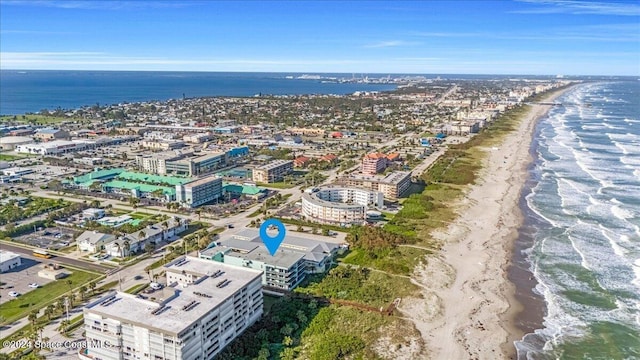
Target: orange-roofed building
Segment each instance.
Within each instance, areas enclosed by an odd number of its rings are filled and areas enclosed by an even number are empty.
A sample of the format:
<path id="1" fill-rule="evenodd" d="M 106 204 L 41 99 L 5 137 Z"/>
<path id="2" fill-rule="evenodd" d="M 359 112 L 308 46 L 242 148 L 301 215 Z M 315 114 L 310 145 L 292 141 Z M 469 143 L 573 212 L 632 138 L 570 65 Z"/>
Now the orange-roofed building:
<path id="1" fill-rule="evenodd" d="M 294 166 L 297 167 L 303 167 L 307 165 L 311 160 L 311 158 L 301 155 L 294 159 Z"/>
<path id="2" fill-rule="evenodd" d="M 336 155 L 332 154 L 326 154 L 320 158 L 320 161 L 332 162 L 337 161 L 338 157 Z"/>
<path id="3" fill-rule="evenodd" d="M 340 132 L 333 132 L 331 135 L 332 138 L 342 138 L 343 136 L 344 135 Z"/>
<path id="4" fill-rule="evenodd" d="M 400 153 L 391 153 L 386 156 L 388 160 L 393 162 L 394 161 L 399 161 L 400 159 Z"/>
<path id="5" fill-rule="evenodd" d="M 372 153 L 365 155 L 362 161 L 361 170 L 362 173 L 365 174 L 373 175 L 384 171 L 387 166 L 387 156 L 382 153 Z"/>

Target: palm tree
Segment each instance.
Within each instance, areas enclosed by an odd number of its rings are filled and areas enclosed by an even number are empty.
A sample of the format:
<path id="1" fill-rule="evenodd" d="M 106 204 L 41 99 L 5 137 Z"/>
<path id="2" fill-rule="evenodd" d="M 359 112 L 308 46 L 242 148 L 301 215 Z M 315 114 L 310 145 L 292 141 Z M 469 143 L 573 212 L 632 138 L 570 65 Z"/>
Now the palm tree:
<path id="1" fill-rule="evenodd" d="M 118 253 L 121 258 L 122 256 L 122 252 L 121 252 L 122 250 L 120 244 L 117 242 L 115 242 L 113 246 L 117 249 L 117 253 Z"/>
<path id="2" fill-rule="evenodd" d="M 79 290 L 81 298 L 81 300 L 85 301 L 84 300 L 84 298 L 87 291 L 87 287 L 84 285 L 82 285 Z"/>
<path id="3" fill-rule="evenodd" d="M 56 308 L 62 312 L 63 311 L 64 311 L 65 306 L 65 302 L 63 297 L 59 297 L 56 304 Z"/>
<path id="4" fill-rule="evenodd" d="M 55 310 L 55 305 L 53 304 L 49 304 L 45 309 L 44 313 L 48 320 L 50 321 L 53 314 L 54 314 Z"/>
<path id="5" fill-rule="evenodd" d="M 129 256 L 130 252 L 130 242 L 127 240 L 125 240 L 123 244 L 123 249 L 126 253 L 127 255 L 125 256 Z"/>
<path id="6" fill-rule="evenodd" d="M 35 311 L 31 311 L 28 316 L 28 321 L 31 323 L 32 329 L 35 328 L 36 320 L 37 322 L 37 311 L 33 310 Z"/>
<path id="7" fill-rule="evenodd" d="M 60 334 L 65 335 L 67 331 L 67 328 L 69 324 L 69 321 L 65 320 L 63 320 L 59 323 L 59 328 L 58 326 L 57 331 L 61 332 L 60 333 Z"/>
<path id="8" fill-rule="evenodd" d="M 90 282 L 88 285 L 88 286 L 91 291 L 92 296 L 95 293 L 96 283 L 97 282 Z"/>

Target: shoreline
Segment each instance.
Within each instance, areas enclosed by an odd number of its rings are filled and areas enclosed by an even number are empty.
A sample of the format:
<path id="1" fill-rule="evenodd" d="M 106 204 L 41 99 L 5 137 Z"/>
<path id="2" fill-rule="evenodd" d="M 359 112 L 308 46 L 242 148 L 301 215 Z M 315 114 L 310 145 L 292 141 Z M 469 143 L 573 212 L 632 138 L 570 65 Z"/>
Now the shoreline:
<path id="1" fill-rule="evenodd" d="M 519 302 L 524 298 L 517 293 L 525 286 L 510 282 L 509 276 L 517 243 L 524 220 L 520 202 L 533 158 L 530 152 L 536 125 L 552 106 L 533 104 L 514 129 L 496 147 L 482 149 L 488 153 L 482 161 L 483 165 L 475 184 L 468 188 L 457 206 L 458 217 L 445 229 L 433 235 L 444 243 L 439 253 L 427 259 L 428 264 L 417 267 L 411 281 L 422 285 L 422 298 L 407 298 L 401 310 L 410 318 L 422 335 L 431 358 L 437 359 L 488 358 L 515 358 L 516 352 L 513 341 L 521 339 L 528 327 L 518 326 L 516 319 L 530 301 Z M 570 87 L 550 93 L 544 101 L 553 100 L 567 91 Z M 544 313 L 525 319 L 530 326 L 535 326 Z M 532 279 L 530 272 L 523 278 Z"/>

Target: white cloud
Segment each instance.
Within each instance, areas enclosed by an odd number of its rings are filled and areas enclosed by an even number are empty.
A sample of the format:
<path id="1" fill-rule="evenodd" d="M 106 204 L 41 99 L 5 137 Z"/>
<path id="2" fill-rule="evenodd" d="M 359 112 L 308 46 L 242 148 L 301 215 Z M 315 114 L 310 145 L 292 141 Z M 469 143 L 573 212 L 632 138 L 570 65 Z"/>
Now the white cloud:
<path id="1" fill-rule="evenodd" d="M 28 1 L 24 0 L 4 0 L 0 3 L 4 6 L 21 6 L 46 7 L 68 9 L 97 10 L 127 10 L 136 9 L 159 8 L 174 8 L 190 6 L 196 3 L 188 1 L 123 1 L 101 0 L 88 1 L 82 0 L 32 0 Z"/>
<path id="2" fill-rule="evenodd" d="M 587 1 L 563 0 L 519 0 L 520 2 L 540 5 L 543 7 L 518 10 L 513 11 L 510 13 L 531 14 L 545 14 L 564 13 L 578 15 L 588 14 L 599 15 L 640 16 L 640 5 L 636 2 L 631 1 L 627 3 L 623 2 L 609 2 Z"/>
<path id="3" fill-rule="evenodd" d="M 384 41 L 372 44 L 364 45 L 365 48 L 383 48 L 394 47 L 409 46 L 417 45 L 421 44 L 417 42 L 413 42 L 398 40 L 394 40 L 392 41 Z"/>

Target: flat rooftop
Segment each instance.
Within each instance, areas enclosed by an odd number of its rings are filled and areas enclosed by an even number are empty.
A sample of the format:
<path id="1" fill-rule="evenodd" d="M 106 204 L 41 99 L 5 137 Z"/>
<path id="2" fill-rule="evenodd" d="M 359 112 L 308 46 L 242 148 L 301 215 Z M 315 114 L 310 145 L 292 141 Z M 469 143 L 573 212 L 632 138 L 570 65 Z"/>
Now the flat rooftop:
<path id="1" fill-rule="evenodd" d="M 181 257 L 166 265 L 165 269 L 170 272 L 184 272 L 198 274 L 203 277 L 192 284 L 165 288 L 146 295 L 149 299 L 144 299 L 137 295 L 118 292 L 111 293 L 85 307 L 84 311 L 98 315 L 162 332 L 177 335 L 188 328 L 191 324 L 218 306 L 255 279 L 260 279 L 262 273 L 256 270 L 232 266 L 217 262 L 190 257 Z M 230 281 L 226 286 L 219 288 L 215 286 L 225 279 Z M 189 304 L 197 304 L 188 310 L 183 308 Z M 218 277 L 212 277 L 218 271 L 223 272 Z M 182 259 L 187 260 L 181 263 Z M 153 296 L 156 300 L 152 301 Z"/>
<path id="2" fill-rule="evenodd" d="M 222 251 L 227 256 L 237 257 L 246 260 L 257 261 L 281 268 L 289 269 L 305 257 L 304 253 L 283 248 L 279 248 L 276 253 L 272 256 L 262 242 L 259 243 L 232 238 L 227 240 L 219 241 L 220 245 L 200 252 L 207 256 L 212 256 Z"/>
<path id="3" fill-rule="evenodd" d="M 282 265 L 297 255 L 289 255 L 288 251 L 294 252 L 301 255 L 304 259 L 314 261 L 320 260 L 337 249 L 342 245 L 339 243 L 324 241 L 322 238 L 311 235 L 305 234 L 304 235 L 290 231 L 288 231 L 275 256 L 271 256 L 264 245 L 257 229 L 244 228 L 238 233 L 227 238 L 222 238 L 218 241 L 222 245 L 227 244 L 237 248 L 240 247 L 234 242 L 242 241 L 258 245 L 259 251 L 253 250 L 252 252 L 257 251 L 257 256 L 267 255 L 268 259 L 274 259 L 278 262 L 277 258 L 282 256 Z M 268 233 L 271 237 L 276 234 L 276 230 L 269 230 Z M 260 258 L 256 257 L 255 260 L 265 261 Z"/>
<path id="4" fill-rule="evenodd" d="M 195 180 L 184 184 L 185 189 L 186 188 L 190 188 L 204 184 L 217 180 L 218 180 L 222 181 L 220 177 L 216 175 L 212 175 L 207 177 Z"/>
<path id="5" fill-rule="evenodd" d="M 289 164 L 293 165 L 293 160 L 276 160 L 274 161 L 269 163 L 255 168 L 255 170 L 270 170 Z"/>
<path id="6" fill-rule="evenodd" d="M 4 250 L 0 249 L 0 263 L 3 263 L 12 259 L 20 257 L 20 255 L 19 254 Z"/>

